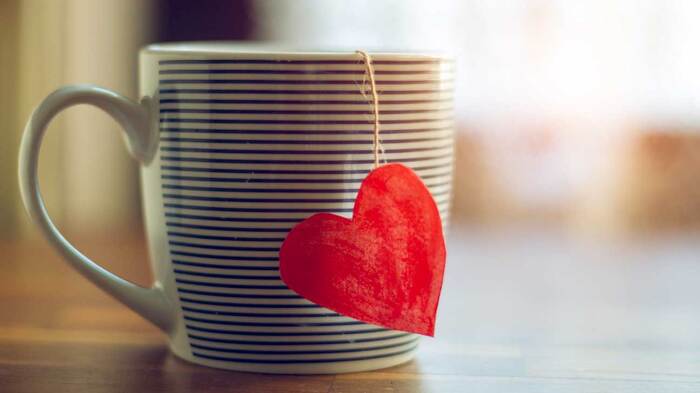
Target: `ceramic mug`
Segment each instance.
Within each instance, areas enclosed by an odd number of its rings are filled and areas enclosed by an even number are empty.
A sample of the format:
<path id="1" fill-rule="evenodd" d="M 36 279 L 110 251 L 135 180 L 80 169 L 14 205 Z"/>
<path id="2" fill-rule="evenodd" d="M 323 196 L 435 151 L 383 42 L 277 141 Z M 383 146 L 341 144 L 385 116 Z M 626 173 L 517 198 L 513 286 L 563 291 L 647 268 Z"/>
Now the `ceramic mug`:
<path id="1" fill-rule="evenodd" d="M 412 358 L 419 337 L 355 321 L 305 300 L 287 288 L 278 275 L 278 250 L 287 232 L 298 222 L 318 211 L 350 216 L 359 184 L 373 167 L 373 103 L 364 58 L 355 52 L 315 53 L 268 51 L 232 44 L 196 43 L 151 45 L 140 52 L 140 101 L 134 102 L 111 91 L 90 85 L 64 86 L 48 96 L 31 115 L 23 136 L 19 160 L 21 194 L 28 212 L 53 245 L 77 271 L 163 330 L 169 336 L 172 352 L 188 361 L 217 368 L 270 373 L 331 373 L 370 370 L 399 364 Z M 76 104 L 91 104 L 110 114 L 123 127 L 130 152 L 141 164 L 143 210 L 155 283 L 145 289 L 114 275 L 80 253 L 61 234 L 47 214 L 37 183 L 38 152 L 47 125 L 59 111 Z M 381 162 L 401 162 L 421 176 L 433 195 L 446 225 L 453 163 L 452 61 L 436 55 L 399 53 L 370 53 L 379 97 Z"/>

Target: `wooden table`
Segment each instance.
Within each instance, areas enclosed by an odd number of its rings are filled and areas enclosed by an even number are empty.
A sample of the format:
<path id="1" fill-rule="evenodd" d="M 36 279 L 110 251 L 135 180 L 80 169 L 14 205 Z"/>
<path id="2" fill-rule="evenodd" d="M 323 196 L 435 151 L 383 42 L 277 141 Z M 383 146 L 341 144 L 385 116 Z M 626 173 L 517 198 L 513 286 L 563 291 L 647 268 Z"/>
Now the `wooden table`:
<path id="1" fill-rule="evenodd" d="M 489 232 L 455 228 L 450 236 L 448 267 L 436 339 L 424 339 L 415 361 L 383 371 L 331 376 L 277 376 L 228 372 L 188 364 L 169 355 L 163 334 L 92 286 L 63 264 L 43 240 L 21 241 L 4 240 L 0 245 L 2 272 L 0 276 L 0 393 L 29 392 L 407 392 L 700 392 L 700 235 L 682 235 L 613 242 L 576 239 L 547 228 Z M 142 284 L 150 281 L 142 239 L 135 236 L 79 237 L 76 243 L 105 266 Z"/>

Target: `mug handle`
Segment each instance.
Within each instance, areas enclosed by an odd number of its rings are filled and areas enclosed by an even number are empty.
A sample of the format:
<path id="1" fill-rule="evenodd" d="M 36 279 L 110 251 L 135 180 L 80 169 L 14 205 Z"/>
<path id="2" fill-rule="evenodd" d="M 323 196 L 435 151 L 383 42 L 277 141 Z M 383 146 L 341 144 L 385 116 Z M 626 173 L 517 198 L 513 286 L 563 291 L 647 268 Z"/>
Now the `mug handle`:
<path id="1" fill-rule="evenodd" d="M 49 216 L 39 189 L 37 171 L 40 146 L 48 124 L 60 111 L 74 105 L 89 104 L 100 108 L 116 120 L 124 130 L 128 147 L 132 156 L 142 164 L 148 163 L 152 157 L 157 143 L 155 136 L 150 133 L 149 101 L 145 100 L 140 104 L 132 101 L 112 91 L 91 85 L 73 85 L 60 88 L 47 96 L 33 112 L 25 128 L 20 147 L 19 164 L 19 180 L 21 196 L 25 207 L 33 221 L 39 226 L 43 234 L 50 242 L 76 270 L 93 283 L 163 330 L 169 332 L 173 325 L 175 310 L 167 297 L 160 282 L 155 281 L 150 288 L 145 288 L 132 283 L 110 272 L 88 258 L 79 251 L 62 235 Z"/>

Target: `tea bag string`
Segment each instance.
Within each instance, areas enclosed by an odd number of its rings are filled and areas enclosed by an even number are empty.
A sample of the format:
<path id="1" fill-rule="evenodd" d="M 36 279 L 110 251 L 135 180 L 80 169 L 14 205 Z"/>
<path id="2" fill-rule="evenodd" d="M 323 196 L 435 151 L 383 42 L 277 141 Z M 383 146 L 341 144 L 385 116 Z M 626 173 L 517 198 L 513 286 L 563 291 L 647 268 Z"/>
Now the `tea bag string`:
<path id="1" fill-rule="evenodd" d="M 384 150 L 380 143 L 379 136 L 380 130 L 379 107 L 379 102 L 371 56 L 367 53 L 358 49 L 356 53 L 362 57 L 366 68 L 366 75 L 368 75 L 369 79 L 372 97 L 372 102 L 374 122 L 373 138 L 374 156 L 374 168 L 379 167 L 379 150 L 384 156 Z M 362 93 L 366 98 L 364 82 L 362 88 Z"/>

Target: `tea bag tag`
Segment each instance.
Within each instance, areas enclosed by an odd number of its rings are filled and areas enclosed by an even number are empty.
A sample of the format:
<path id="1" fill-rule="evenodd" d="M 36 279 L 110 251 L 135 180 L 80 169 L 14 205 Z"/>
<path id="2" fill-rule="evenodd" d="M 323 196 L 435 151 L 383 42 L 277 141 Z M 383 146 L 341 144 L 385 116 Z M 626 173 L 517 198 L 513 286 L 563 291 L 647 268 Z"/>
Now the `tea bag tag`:
<path id="1" fill-rule="evenodd" d="M 380 165 L 379 153 L 386 156 L 379 139 L 380 127 L 379 101 L 371 56 L 362 51 L 356 51 L 363 57 L 369 80 L 372 97 L 374 166 L 362 183 L 355 201 L 352 219 L 329 213 L 317 213 L 296 225 L 286 236 L 279 253 L 281 278 L 288 287 L 308 300 L 343 315 L 368 323 L 392 329 L 433 336 L 445 265 L 446 252 L 441 219 L 436 203 L 427 187 L 411 169 L 399 163 Z M 365 83 L 361 91 L 365 94 Z"/>

